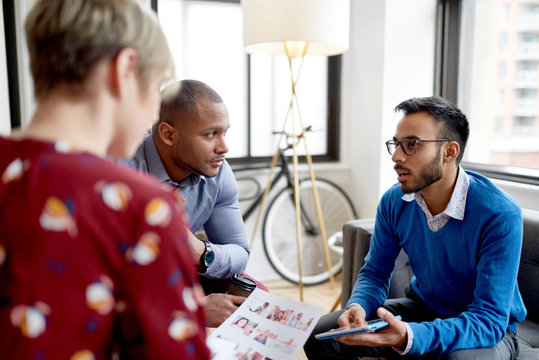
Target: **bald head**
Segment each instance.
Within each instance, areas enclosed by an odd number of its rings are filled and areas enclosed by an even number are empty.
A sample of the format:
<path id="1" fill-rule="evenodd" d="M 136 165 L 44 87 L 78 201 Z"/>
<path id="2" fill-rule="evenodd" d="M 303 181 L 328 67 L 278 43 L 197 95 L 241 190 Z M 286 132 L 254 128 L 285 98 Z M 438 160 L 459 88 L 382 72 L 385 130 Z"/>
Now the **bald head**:
<path id="1" fill-rule="evenodd" d="M 217 175 L 228 148 L 225 141 L 225 135 L 230 125 L 227 109 L 219 95 L 207 85 L 199 81 L 191 80 L 183 80 L 170 85 L 163 90 L 159 121 L 152 127 L 153 139 L 162 161 L 171 179 L 175 181 L 181 181 L 191 173 L 212 177 Z"/>
<path id="2" fill-rule="evenodd" d="M 217 92 L 203 82 L 192 80 L 182 80 L 171 84 L 161 91 L 162 97 L 159 120 L 155 126 L 162 122 L 166 122 L 174 126 L 179 125 L 175 123 L 185 117 L 181 115 L 187 114 L 196 114 L 198 111 L 198 105 L 200 101 L 204 99 L 214 103 L 223 103 L 222 99 Z"/>

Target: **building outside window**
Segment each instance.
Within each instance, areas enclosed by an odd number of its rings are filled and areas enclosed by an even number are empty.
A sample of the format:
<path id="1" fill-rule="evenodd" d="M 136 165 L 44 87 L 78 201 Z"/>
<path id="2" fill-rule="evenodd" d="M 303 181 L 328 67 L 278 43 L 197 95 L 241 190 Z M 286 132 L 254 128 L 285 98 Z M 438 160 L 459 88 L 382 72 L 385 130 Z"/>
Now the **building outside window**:
<path id="1" fill-rule="evenodd" d="M 469 117 L 471 128 L 470 139 L 464 161 L 474 163 L 516 167 L 539 170 L 539 6 L 539 1 L 519 0 L 494 0 L 490 1 L 470 0 L 461 0 L 460 25 L 458 95 L 456 101 Z M 539 177 L 539 171 L 533 172 Z"/>

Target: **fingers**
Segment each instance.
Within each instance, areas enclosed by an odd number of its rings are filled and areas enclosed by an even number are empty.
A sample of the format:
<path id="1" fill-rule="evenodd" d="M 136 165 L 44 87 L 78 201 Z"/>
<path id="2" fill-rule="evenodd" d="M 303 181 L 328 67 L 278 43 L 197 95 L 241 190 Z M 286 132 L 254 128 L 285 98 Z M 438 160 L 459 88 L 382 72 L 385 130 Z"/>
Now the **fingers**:
<path id="1" fill-rule="evenodd" d="M 402 327 L 402 321 L 400 320 L 393 314 L 386 309 L 382 307 L 377 309 L 377 313 L 380 319 L 386 322 L 387 322 L 390 327 Z"/>
<path id="2" fill-rule="evenodd" d="M 204 307 L 208 326 L 213 327 L 217 327 L 231 315 L 237 308 L 241 304 L 245 301 L 246 297 L 219 293 L 214 293 L 204 297 L 203 301 L 205 306 Z"/>
<path id="3" fill-rule="evenodd" d="M 407 343 L 407 332 L 405 323 L 399 320 L 392 314 L 384 308 L 379 308 L 377 311 L 378 316 L 384 321 L 388 322 L 388 326 L 378 331 L 372 331 L 356 334 L 344 336 L 335 339 L 338 341 L 348 345 L 359 346 L 367 346 L 371 347 L 376 346 L 388 346 L 401 347 Z"/>
<path id="4" fill-rule="evenodd" d="M 337 321 L 340 327 L 347 326 L 353 323 L 364 325 L 366 324 L 365 319 L 366 314 L 364 310 L 361 306 L 357 305 L 352 305 L 339 317 Z"/>
<path id="5" fill-rule="evenodd" d="M 208 294 L 207 298 L 210 298 L 217 303 L 229 305 L 233 304 L 236 308 L 236 305 L 241 305 L 246 299 L 246 297 L 245 297 L 234 295 L 219 293 L 213 293 L 209 295 Z"/>
<path id="6" fill-rule="evenodd" d="M 209 327 L 217 327 L 231 315 L 237 308 L 233 301 L 234 296 L 225 294 L 215 293 L 206 296 L 206 305 L 204 309 Z"/>
<path id="7" fill-rule="evenodd" d="M 384 308 L 383 309 L 382 307 L 377 309 L 377 313 L 380 318 L 381 319 L 387 322 L 391 325 L 393 322 L 393 325 L 395 321 L 398 321 L 393 314 L 388 311 Z"/>
<path id="8" fill-rule="evenodd" d="M 246 299 L 246 297 L 234 295 L 226 294 L 225 296 L 229 298 L 232 302 L 233 304 L 237 305 L 241 305 Z"/>
<path id="9" fill-rule="evenodd" d="M 341 327 L 350 325 L 349 310 L 347 310 L 338 318 L 337 322 Z"/>

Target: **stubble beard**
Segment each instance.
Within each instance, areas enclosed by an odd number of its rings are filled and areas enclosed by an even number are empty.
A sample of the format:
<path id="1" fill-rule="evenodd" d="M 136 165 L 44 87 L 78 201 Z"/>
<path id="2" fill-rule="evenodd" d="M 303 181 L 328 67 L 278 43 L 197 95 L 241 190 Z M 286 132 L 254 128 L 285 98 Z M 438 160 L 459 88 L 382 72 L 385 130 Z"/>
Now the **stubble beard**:
<path id="1" fill-rule="evenodd" d="M 420 182 L 414 185 L 407 187 L 403 182 L 401 185 L 401 191 L 406 194 L 419 192 L 434 183 L 440 180 L 443 174 L 441 166 L 439 165 L 439 161 L 441 154 L 441 148 L 439 148 L 436 157 L 428 164 L 423 167 L 420 172 Z"/>

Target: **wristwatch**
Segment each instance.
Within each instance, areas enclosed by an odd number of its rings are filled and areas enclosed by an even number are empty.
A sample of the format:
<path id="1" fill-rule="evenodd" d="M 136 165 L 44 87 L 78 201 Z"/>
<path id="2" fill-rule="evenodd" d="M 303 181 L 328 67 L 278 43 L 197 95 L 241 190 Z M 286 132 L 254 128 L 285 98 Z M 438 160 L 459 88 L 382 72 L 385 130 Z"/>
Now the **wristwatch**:
<path id="1" fill-rule="evenodd" d="M 215 256 L 210 242 L 206 240 L 201 240 L 205 245 L 205 249 L 200 258 L 199 273 L 204 274 L 207 270 L 209 266 L 213 263 Z"/>

